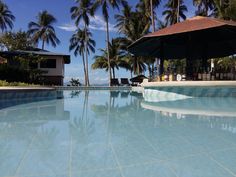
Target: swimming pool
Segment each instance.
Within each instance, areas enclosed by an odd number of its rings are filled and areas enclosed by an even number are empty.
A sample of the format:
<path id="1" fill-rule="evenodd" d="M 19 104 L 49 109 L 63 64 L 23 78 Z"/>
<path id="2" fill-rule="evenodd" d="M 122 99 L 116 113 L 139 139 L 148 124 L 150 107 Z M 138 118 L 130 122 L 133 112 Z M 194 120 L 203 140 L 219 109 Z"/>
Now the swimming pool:
<path id="1" fill-rule="evenodd" d="M 125 91 L 96 91 L 64 91 L 61 99 L 38 100 L 27 102 L 22 101 L 1 108 L 0 113 L 0 177 L 65 177 L 186 177 L 230 177 L 236 176 L 236 115 L 234 111 L 236 107 L 236 98 L 223 98 L 212 100 L 212 98 L 189 98 L 167 102 L 153 103 L 145 101 L 141 94 Z"/>

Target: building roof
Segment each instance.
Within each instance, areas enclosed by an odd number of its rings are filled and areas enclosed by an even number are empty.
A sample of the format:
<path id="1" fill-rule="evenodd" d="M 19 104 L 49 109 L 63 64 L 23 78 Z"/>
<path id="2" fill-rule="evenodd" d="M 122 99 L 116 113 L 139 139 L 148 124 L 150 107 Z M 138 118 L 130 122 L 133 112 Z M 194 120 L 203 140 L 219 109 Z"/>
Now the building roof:
<path id="1" fill-rule="evenodd" d="M 236 22 L 232 21 L 227 21 L 219 19 L 207 17 L 197 16 L 195 16 L 184 21 L 170 26 L 149 34 L 143 37 L 154 37 L 170 35 L 181 33 L 183 33 L 195 31 L 212 28 L 223 26 L 235 26 L 236 28 Z"/>
<path id="2" fill-rule="evenodd" d="M 165 28 L 153 33 L 148 34 L 144 36 L 129 46 L 128 49 L 131 53 L 137 56 L 151 57 L 155 57 L 169 59 L 181 59 L 185 58 L 194 59 L 202 59 L 223 57 L 236 54 L 236 22 L 223 20 L 214 18 L 197 16 L 178 23 Z"/>
<path id="3" fill-rule="evenodd" d="M 30 54 L 31 55 L 48 56 L 62 56 L 64 60 L 65 64 L 69 64 L 70 62 L 70 55 L 66 55 L 64 54 L 51 52 L 49 51 L 36 48 L 32 48 L 28 50 L 23 50 L 7 51 L 2 51 L 1 50 L 0 55 L 4 57 L 11 56 L 28 55 Z"/>

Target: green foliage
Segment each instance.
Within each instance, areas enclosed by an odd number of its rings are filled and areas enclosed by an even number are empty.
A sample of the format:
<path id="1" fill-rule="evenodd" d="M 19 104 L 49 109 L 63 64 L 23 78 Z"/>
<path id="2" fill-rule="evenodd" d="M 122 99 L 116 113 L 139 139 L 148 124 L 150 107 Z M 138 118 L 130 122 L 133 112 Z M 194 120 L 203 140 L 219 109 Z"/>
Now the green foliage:
<path id="1" fill-rule="evenodd" d="M 227 20 L 236 20 L 236 1 L 234 0 L 215 0 L 215 4 L 216 10 L 215 8 L 215 13 L 214 15 L 218 18 L 224 19 Z"/>
<path id="2" fill-rule="evenodd" d="M 3 86 L 37 86 L 39 85 L 25 83 L 23 82 L 8 82 L 4 80 L 0 80 L 0 87 Z"/>
<path id="3" fill-rule="evenodd" d="M 80 25 L 82 19 L 85 25 L 86 23 L 86 26 L 88 26 L 90 22 L 89 16 L 93 16 L 94 14 L 93 4 L 91 0 L 76 0 L 75 3 L 76 1 L 76 6 L 71 7 L 70 12 L 71 12 L 71 16 L 72 20 L 75 20 L 75 25 L 78 26 Z"/>
<path id="4" fill-rule="evenodd" d="M 1 0 L 0 1 L 0 27 L 2 32 L 7 30 L 8 28 L 12 29 L 13 27 L 13 23 L 15 19 L 14 15 L 12 13 L 9 9 L 7 5 Z"/>
<path id="5" fill-rule="evenodd" d="M 81 86 L 81 84 L 79 80 L 80 79 L 77 79 L 71 78 L 70 83 L 72 86 Z"/>
<path id="6" fill-rule="evenodd" d="M 31 83 L 35 83 L 39 84 L 44 82 L 43 81 L 41 78 L 41 75 L 45 72 L 35 69 L 30 69 L 32 70 L 26 69 L 22 69 L 21 67 L 17 67 L 9 66 L 6 64 L 1 64 L 0 67 L 0 80 L 5 80 L 8 82 L 18 82 Z"/>
<path id="7" fill-rule="evenodd" d="M 29 27 L 28 33 L 35 45 L 39 43 L 39 41 L 42 41 L 42 49 L 44 49 L 45 42 L 48 44 L 52 44 L 53 47 L 56 47 L 59 43 L 60 45 L 60 40 L 57 38 L 55 30 L 53 26 L 54 23 L 56 23 L 56 18 L 52 15 L 46 11 L 43 11 L 39 13 L 37 18 L 37 22 L 30 22 L 28 25 L 28 29 Z"/>
<path id="8" fill-rule="evenodd" d="M 2 49 L 6 48 L 8 51 L 19 50 L 26 50 L 32 47 L 33 47 L 33 45 L 28 36 L 26 32 L 19 30 L 21 31 L 15 32 L 7 32 L 0 36 L 0 44 Z"/>
<path id="9" fill-rule="evenodd" d="M 124 55 L 124 51 L 121 50 L 121 44 L 119 40 L 120 39 L 115 38 L 114 40 L 113 38 L 111 42 L 109 42 L 110 63 L 110 66 L 113 72 L 113 78 L 115 78 L 115 69 L 119 69 L 119 65 L 121 61 L 121 59 Z M 100 50 L 102 53 L 102 55 L 98 55 L 93 58 L 95 58 L 95 62 L 92 65 L 92 69 L 106 69 L 104 70 L 108 71 L 108 65 L 107 50 L 103 49 L 100 49 Z"/>
<path id="10" fill-rule="evenodd" d="M 217 70 L 221 69 L 225 71 L 227 70 L 236 69 L 236 57 L 223 57 L 225 58 L 220 58 L 214 59 L 215 66 L 216 70 Z"/>
<path id="11" fill-rule="evenodd" d="M 180 21 L 181 19 L 184 20 L 186 19 L 186 15 L 184 13 L 188 11 L 186 5 L 184 5 L 184 1 L 182 0 L 169 0 L 165 5 L 165 9 L 162 14 L 165 16 L 166 23 L 170 25 L 174 24 Z"/>
<path id="12" fill-rule="evenodd" d="M 193 4 L 196 8 L 197 6 L 196 15 L 205 16 L 212 16 L 215 8 L 215 0 L 193 0 Z M 210 15 L 209 13 L 210 11 Z"/>

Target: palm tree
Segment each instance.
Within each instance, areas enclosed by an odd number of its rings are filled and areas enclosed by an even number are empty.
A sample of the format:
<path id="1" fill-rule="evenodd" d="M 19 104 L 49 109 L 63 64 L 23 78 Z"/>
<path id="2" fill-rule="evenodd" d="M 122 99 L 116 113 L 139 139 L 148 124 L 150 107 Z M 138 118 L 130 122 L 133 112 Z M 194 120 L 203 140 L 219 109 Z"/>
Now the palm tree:
<path id="1" fill-rule="evenodd" d="M 196 15 L 206 16 L 210 16 L 209 14 L 209 10 L 211 11 L 215 9 L 215 0 L 193 0 L 193 5 L 197 7 L 198 8 L 196 12 Z"/>
<path id="2" fill-rule="evenodd" d="M 214 16 L 218 18 L 220 18 L 226 20 L 236 20 L 236 1 L 232 0 L 215 0 L 215 7 L 216 7 L 214 12 Z"/>
<path id="3" fill-rule="evenodd" d="M 146 15 L 147 20 L 151 20 L 152 30 L 152 32 L 155 32 L 156 28 L 155 30 L 155 20 L 157 19 L 156 17 L 156 13 L 153 11 L 160 5 L 161 1 L 162 0 L 140 0 L 139 4 L 137 5 L 139 12 L 141 12 Z M 150 61 L 154 61 L 152 62 L 147 62 L 148 68 L 151 68 L 150 66 L 151 64 L 153 69 L 152 71 L 149 69 L 150 73 L 150 77 L 153 74 L 154 70 L 154 66 L 155 60 L 151 59 L 152 60 L 147 59 Z"/>
<path id="4" fill-rule="evenodd" d="M 70 40 L 70 44 L 69 49 L 70 51 L 74 50 L 74 55 L 77 56 L 79 55 L 82 56 L 83 65 L 84 69 L 84 73 L 85 85 L 87 85 L 88 84 L 87 79 L 86 67 L 85 60 L 85 55 L 86 51 L 89 55 L 91 51 L 93 53 L 95 52 L 95 48 L 96 44 L 94 40 L 92 38 L 92 33 L 87 29 L 83 29 L 85 30 L 78 29 L 72 36 Z"/>
<path id="5" fill-rule="evenodd" d="M 111 43 L 110 41 L 109 44 L 110 62 L 110 66 L 112 70 L 112 78 L 115 78 L 115 69 L 119 69 L 119 64 L 121 61 L 121 59 L 124 55 L 124 51 L 121 50 L 120 41 L 117 39 L 112 39 Z M 109 67 L 107 55 L 107 51 L 104 49 L 100 49 L 100 50 L 102 53 L 102 55 L 98 55 L 93 58 L 95 58 L 95 62 L 92 65 L 92 69 L 106 69 L 107 72 L 109 69 Z"/>
<path id="6" fill-rule="evenodd" d="M 127 48 L 128 46 L 141 37 L 148 33 L 150 28 L 151 24 L 150 16 L 145 15 L 147 10 L 147 9 L 144 8 L 140 6 L 142 4 L 138 5 L 138 9 L 136 11 L 132 11 L 130 6 L 125 6 L 121 14 L 115 15 L 115 20 L 116 18 L 117 23 L 115 27 L 117 28 L 119 33 L 120 33 L 126 36 L 119 39 L 121 45 L 121 49 L 125 51 L 127 51 L 125 57 L 126 63 L 124 63 L 125 68 L 130 70 L 136 74 L 138 74 L 142 73 L 146 69 L 144 61 L 144 58 L 140 57 L 132 56 L 128 53 Z M 130 67 L 127 67 L 127 63 L 130 64 Z"/>
<path id="7" fill-rule="evenodd" d="M 180 21 L 181 19 L 184 20 L 186 19 L 186 15 L 184 13 L 188 11 L 187 8 L 186 4 L 185 6 L 183 0 L 169 0 L 165 6 L 166 10 L 162 13 L 165 17 L 165 19 L 168 25 L 171 25 L 176 23 Z"/>
<path id="8" fill-rule="evenodd" d="M 12 13 L 9 9 L 7 5 L 5 4 L 0 0 L 0 27 L 2 31 L 2 32 L 6 30 L 7 30 L 8 26 L 11 30 L 13 27 L 13 23 L 15 19 L 14 15 L 12 15 Z"/>
<path id="9" fill-rule="evenodd" d="M 70 10 L 71 14 L 71 17 L 74 21 L 75 19 L 75 25 L 78 27 L 80 24 L 82 20 L 85 27 L 85 31 L 87 30 L 90 23 L 90 16 L 94 16 L 93 3 L 92 4 L 91 0 L 76 0 L 77 6 L 73 6 Z M 86 78 L 86 86 L 89 86 L 90 84 L 89 80 L 88 67 L 88 52 L 86 49 L 85 53 L 86 59 L 86 74 L 85 72 Z M 87 45 L 86 40 L 85 41 L 85 48 L 88 48 L 86 47 Z M 86 36 L 84 37 L 86 38 Z"/>
<path id="10" fill-rule="evenodd" d="M 161 0 L 140 0 L 140 1 L 137 6 L 139 10 L 142 9 L 143 9 L 144 12 L 147 17 L 151 18 L 152 24 L 152 30 L 154 33 L 155 29 L 155 21 L 156 17 L 155 17 L 156 15 L 154 11 L 160 4 L 161 2 Z"/>
<path id="11" fill-rule="evenodd" d="M 127 2 L 124 0 L 96 0 L 94 5 L 94 9 L 96 9 L 100 6 L 101 6 L 104 19 L 106 23 L 106 34 L 107 50 L 107 56 L 108 64 L 109 80 L 109 85 L 111 85 L 110 81 L 111 81 L 112 76 L 111 71 L 110 61 L 109 44 L 109 15 L 108 10 L 110 5 L 113 9 L 119 9 L 119 5 L 122 4 L 123 6 L 127 6 Z"/>
<path id="12" fill-rule="evenodd" d="M 60 42 L 61 41 L 57 38 L 55 30 L 53 26 L 56 22 L 56 18 L 45 10 L 46 11 L 39 12 L 38 16 L 37 17 L 37 22 L 30 22 L 28 25 L 29 30 L 28 31 L 29 36 L 32 38 L 33 43 L 38 44 L 40 40 L 41 42 L 42 40 L 42 49 L 44 49 L 45 45 L 45 43 L 49 44 L 51 43 L 53 47 L 56 47 Z"/>

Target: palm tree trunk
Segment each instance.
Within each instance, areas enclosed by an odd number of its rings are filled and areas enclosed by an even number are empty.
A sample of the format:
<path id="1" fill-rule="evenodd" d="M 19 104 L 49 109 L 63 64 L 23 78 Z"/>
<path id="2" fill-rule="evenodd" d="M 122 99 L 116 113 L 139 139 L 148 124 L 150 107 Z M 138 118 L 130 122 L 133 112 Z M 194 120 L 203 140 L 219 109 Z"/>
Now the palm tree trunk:
<path id="1" fill-rule="evenodd" d="M 177 18 L 176 22 L 178 23 L 179 22 L 179 18 L 180 8 L 180 0 L 178 0 L 177 4 L 178 2 L 177 7 Z"/>
<path id="2" fill-rule="evenodd" d="M 154 17 L 153 4 L 153 0 L 150 0 L 151 14 L 152 18 L 151 16 L 152 20 L 152 29 L 154 33 L 155 31 L 155 21 Z M 153 69 L 154 67 L 154 62 L 152 65 Z M 152 76 L 154 72 L 155 71 L 152 71 Z M 149 75 L 151 75 L 150 73 Z"/>
<path id="3" fill-rule="evenodd" d="M 113 76 L 114 79 L 115 77 L 115 68 L 112 68 Z"/>
<path id="4" fill-rule="evenodd" d="M 107 44 L 107 53 L 108 65 L 109 79 L 109 86 L 111 86 L 111 78 L 112 78 L 111 74 L 112 76 L 110 64 L 110 60 L 109 45 L 109 30 L 108 17 L 106 20 L 106 34 L 107 42 L 106 40 Z"/>
<path id="5" fill-rule="evenodd" d="M 87 43 L 87 26 L 85 23 L 85 46 L 86 60 L 86 77 L 87 79 L 86 86 L 89 86 L 90 85 L 89 80 L 88 65 L 88 58 Z"/>
<path id="6" fill-rule="evenodd" d="M 44 50 L 45 42 L 43 39 L 42 44 L 42 50 Z"/>
<path id="7" fill-rule="evenodd" d="M 152 27 L 154 33 L 155 31 L 155 21 L 154 17 L 153 4 L 153 0 L 150 0 L 151 13 L 152 19 Z"/>
<path id="8" fill-rule="evenodd" d="M 150 64 L 148 62 L 148 66 L 149 76 L 150 79 L 152 76 L 152 72 Z"/>
<path id="9" fill-rule="evenodd" d="M 82 58 L 84 70 L 84 83 L 86 86 L 87 82 L 87 75 L 85 63 L 84 51 L 82 54 Z"/>
<path id="10" fill-rule="evenodd" d="M 206 12 L 206 17 L 208 17 L 208 5 L 206 3 L 205 7 L 206 5 L 206 11 L 205 14 Z"/>

